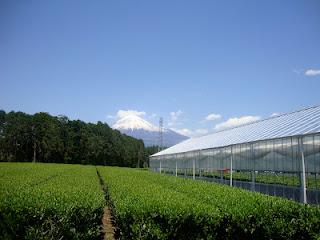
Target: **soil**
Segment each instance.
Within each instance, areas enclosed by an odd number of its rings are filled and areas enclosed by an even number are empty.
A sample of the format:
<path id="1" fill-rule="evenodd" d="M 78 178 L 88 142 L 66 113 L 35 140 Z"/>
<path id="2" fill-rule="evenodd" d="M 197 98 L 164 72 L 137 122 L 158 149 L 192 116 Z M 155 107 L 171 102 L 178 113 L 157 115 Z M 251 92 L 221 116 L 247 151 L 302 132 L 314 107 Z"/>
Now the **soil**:
<path id="1" fill-rule="evenodd" d="M 115 240 L 115 229 L 112 222 L 112 218 L 110 209 L 107 205 L 104 209 L 103 219 L 102 220 L 103 226 L 104 240 Z"/>

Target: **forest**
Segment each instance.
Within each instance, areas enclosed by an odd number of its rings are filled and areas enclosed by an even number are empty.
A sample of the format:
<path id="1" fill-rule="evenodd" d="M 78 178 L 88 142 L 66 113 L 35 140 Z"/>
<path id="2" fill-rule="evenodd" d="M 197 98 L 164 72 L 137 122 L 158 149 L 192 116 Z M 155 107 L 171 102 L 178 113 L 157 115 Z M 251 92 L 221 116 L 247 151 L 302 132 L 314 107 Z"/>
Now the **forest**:
<path id="1" fill-rule="evenodd" d="M 108 124 L 100 122 L 94 123 L 89 123 L 79 120 L 71 120 L 64 116 L 51 116 L 50 114 L 43 112 L 36 113 L 32 115 L 21 112 L 6 112 L 0 109 L 0 161 L 4 162 L 42 162 L 99 165 L 137 167 L 144 167 L 148 166 L 148 156 L 153 153 L 156 148 L 145 148 L 143 141 L 120 133 L 120 132 L 109 127 Z"/>

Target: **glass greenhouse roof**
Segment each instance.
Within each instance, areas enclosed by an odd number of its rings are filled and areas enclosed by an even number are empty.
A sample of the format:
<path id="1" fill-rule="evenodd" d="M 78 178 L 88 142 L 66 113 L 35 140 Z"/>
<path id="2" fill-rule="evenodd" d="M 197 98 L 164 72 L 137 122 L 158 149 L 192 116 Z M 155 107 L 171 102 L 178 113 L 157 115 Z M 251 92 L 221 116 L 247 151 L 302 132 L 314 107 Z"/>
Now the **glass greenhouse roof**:
<path id="1" fill-rule="evenodd" d="M 299 135 L 303 135 L 320 132 L 320 105 L 318 106 L 312 107 L 289 113 L 280 115 L 232 128 L 213 133 L 208 135 L 196 138 L 192 138 L 157 153 L 151 156 L 158 156 L 178 153 L 204 149 L 214 148 L 262 140 L 273 139 Z"/>

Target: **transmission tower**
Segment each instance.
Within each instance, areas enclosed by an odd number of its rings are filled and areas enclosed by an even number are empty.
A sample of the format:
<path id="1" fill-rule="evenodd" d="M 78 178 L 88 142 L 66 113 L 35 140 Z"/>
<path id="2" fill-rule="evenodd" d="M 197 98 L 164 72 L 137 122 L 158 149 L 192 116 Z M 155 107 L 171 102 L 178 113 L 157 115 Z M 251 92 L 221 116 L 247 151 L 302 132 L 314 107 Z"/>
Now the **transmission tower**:
<path id="1" fill-rule="evenodd" d="M 163 119 L 164 118 L 160 117 L 159 122 L 159 138 L 158 151 L 161 151 L 163 147 Z"/>

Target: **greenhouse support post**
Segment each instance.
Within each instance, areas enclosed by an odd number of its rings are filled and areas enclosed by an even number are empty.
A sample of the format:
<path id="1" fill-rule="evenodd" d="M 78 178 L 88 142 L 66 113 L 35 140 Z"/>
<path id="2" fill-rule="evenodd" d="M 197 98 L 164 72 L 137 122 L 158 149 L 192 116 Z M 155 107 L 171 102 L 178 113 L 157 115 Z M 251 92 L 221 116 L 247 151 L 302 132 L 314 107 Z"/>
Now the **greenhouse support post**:
<path id="1" fill-rule="evenodd" d="M 306 177 L 305 162 L 304 149 L 303 144 L 303 140 L 301 136 L 298 141 L 299 141 L 299 147 L 301 155 L 301 178 L 301 193 L 302 201 L 305 205 L 307 203 L 306 186 Z"/>
<path id="2" fill-rule="evenodd" d="M 256 176 L 255 167 L 255 157 L 254 159 L 255 153 L 255 148 L 254 150 L 252 143 L 250 146 L 251 156 L 252 156 L 254 157 L 249 159 L 251 160 L 253 166 L 250 168 L 252 168 L 251 175 L 251 190 L 254 191 L 255 191 Z"/>
<path id="3" fill-rule="evenodd" d="M 160 175 L 162 171 L 161 161 L 160 159 Z"/>
<path id="4" fill-rule="evenodd" d="M 177 178 L 177 161 L 176 159 L 176 163 L 175 174 Z"/>
<path id="5" fill-rule="evenodd" d="M 255 174 L 255 170 L 253 169 L 251 172 L 251 190 L 254 191 L 255 191 L 255 185 L 256 179 L 254 178 L 256 178 Z"/>
<path id="6" fill-rule="evenodd" d="M 231 145 L 231 150 L 230 165 L 230 186 L 234 185 L 233 184 L 233 154 L 232 147 Z"/>
<path id="7" fill-rule="evenodd" d="M 195 179 L 195 158 L 193 158 L 193 179 Z"/>

